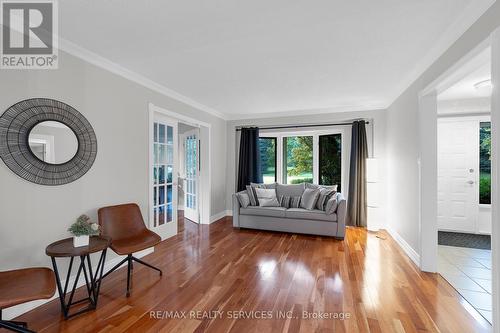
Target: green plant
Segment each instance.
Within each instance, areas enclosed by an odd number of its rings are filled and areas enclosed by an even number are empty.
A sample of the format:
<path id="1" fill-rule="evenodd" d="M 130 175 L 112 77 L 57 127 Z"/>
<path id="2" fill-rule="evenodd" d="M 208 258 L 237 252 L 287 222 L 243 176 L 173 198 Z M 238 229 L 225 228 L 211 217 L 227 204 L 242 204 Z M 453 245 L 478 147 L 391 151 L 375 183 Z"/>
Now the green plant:
<path id="1" fill-rule="evenodd" d="M 491 204 L 491 175 L 482 173 L 480 177 L 480 185 L 479 183 L 480 189 L 480 204 Z"/>
<path id="2" fill-rule="evenodd" d="M 294 179 L 289 183 L 293 184 L 310 183 L 312 184 L 313 183 L 313 179 L 311 178 L 297 178 L 299 179 Z"/>
<path id="3" fill-rule="evenodd" d="M 99 233 L 99 227 L 97 223 L 92 222 L 88 216 L 86 215 L 82 215 L 77 218 L 76 222 L 72 224 L 68 230 L 69 232 L 75 236 L 96 235 L 100 234 Z"/>

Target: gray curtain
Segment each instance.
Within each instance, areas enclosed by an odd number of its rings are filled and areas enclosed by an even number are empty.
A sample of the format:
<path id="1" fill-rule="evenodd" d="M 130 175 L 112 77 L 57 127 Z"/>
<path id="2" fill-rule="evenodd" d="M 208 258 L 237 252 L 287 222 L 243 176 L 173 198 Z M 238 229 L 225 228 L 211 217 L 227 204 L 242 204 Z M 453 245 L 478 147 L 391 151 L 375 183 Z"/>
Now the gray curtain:
<path id="1" fill-rule="evenodd" d="M 367 205 L 366 172 L 366 160 L 368 156 L 367 140 L 366 136 L 365 121 L 354 121 L 352 126 L 351 149 L 350 166 L 348 199 L 347 203 L 348 225 L 362 227 L 367 227 Z"/>
<path id="2" fill-rule="evenodd" d="M 237 190 L 241 191 L 246 189 L 246 185 L 248 185 L 252 182 L 257 183 L 262 183 L 261 163 L 260 159 L 259 138 L 259 129 L 255 127 L 250 128 L 241 128 L 240 148 L 239 152 L 238 175 Z"/>

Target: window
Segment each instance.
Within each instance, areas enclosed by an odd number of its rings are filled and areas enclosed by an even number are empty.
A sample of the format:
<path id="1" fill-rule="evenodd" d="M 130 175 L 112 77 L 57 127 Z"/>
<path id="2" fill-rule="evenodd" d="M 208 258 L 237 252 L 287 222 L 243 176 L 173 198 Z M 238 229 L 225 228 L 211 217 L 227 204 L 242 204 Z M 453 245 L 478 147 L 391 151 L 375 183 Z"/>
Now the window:
<path id="1" fill-rule="evenodd" d="M 260 155 L 261 161 L 261 171 L 263 178 L 264 183 L 272 183 L 277 181 L 276 164 L 276 146 L 277 137 L 260 137 L 259 140 Z"/>
<path id="2" fill-rule="evenodd" d="M 480 166 L 479 199 L 479 204 L 491 204 L 491 122 L 481 122 L 480 125 L 480 150 L 479 148 L 480 154 L 479 158 L 480 160 Z"/>
<path id="3" fill-rule="evenodd" d="M 310 183 L 325 185 L 338 185 L 338 191 L 341 189 L 343 169 L 343 154 L 342 129 L 335 130 L 305 131 L 261 133 L 263 136 L 259 138 L 259 143 L 261 158 L 261 167 L 264 183 L 270 183 L 277 181 L 285 184 Z"/>
<path id="4" fill-rule="evenodd" d="M 283 138 L 283 155 L 284 165 L 283 174 L 284 176 L 283 183 L 288 184 L 296 184 L 305 182 L 308 183 L 313 183 L 313 136 L 291 136 Z"/>
<path id="5" fill-rule="evenodd" d="M 341 147 L 342 143 L 341 134 L 333 134 L 329 135 L 319 135 L 319 185 L 338 185 L 338 191 L 341 192 L 341 162 L 342 158 L 341 153 Z"/>

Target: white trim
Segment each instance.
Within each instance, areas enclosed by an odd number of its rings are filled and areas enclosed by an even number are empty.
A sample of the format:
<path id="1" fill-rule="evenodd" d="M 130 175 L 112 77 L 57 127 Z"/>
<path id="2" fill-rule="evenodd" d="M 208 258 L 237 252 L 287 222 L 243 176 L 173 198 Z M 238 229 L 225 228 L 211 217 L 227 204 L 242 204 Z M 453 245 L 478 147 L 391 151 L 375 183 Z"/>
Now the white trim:
<path id="1" fill-rule="evenodd" d="M 349 112 L 374 111 L 383 111 L 387 109 L 391 104 L 378 104 L 376 105 L 358 105 L 336 106 L 329 107 L 325 108 L 311 109 L 304 109 L 283 111 L 269 112 L 250 113 L 244 114 L 228 114 L 226 120 L 241 120 L 262 119 L 282 117 L 299 116 L 306 116 L 322 114 L 340 113 Z"/>
<path id="2" fill-rule="evenodd" d="M 145 87 L 170 98 L 172 98 L 185 104 L 222 119 L 227 120 L 227 116 L 221 112 L 196 101 L 190 98 L 164 86 L 136 72 L 130 70 L 102 56 L 65 39 L 59 37 L 59 49 L 64 51 L 87 62 Z"/>
<path id="3" fill-rule="evenodd" d="M 210 223 L 213 223 L 227 216 L 232 216 L 232 210 L 226 210 L 211 216 L 210 219 Z"/>
<path id="4" fill-rule="evenodd" d="M 499 185 L 500 167 L 499 163 L 500 151 L 500 130 L 499 132 L 500 124 L 500 28 L 498 28 L 491 34 L 492 56 L 492 82 L 493 84 L 491 117 L 492 133 L 492 169 L 491 195 L 492 209 L 492 268 L 492 323 L 494 332 L 500 333 L 500 275 L 498 262 L 500 262 L 500 243 L 499 239 L 500 233 L 500 225 L 496 222 L 500 220 L 500 208 Z"/>
<path id="5" fill-rule="evenodd" d="M 389 234 L 395 241 L 407 256 L 414 262 L 417 267 L 420 267 L 420 257 L 418 253 L 408 244 L 402 236 L 389 226 L 386 226 L 386 230 Z"/>
<path id="6" fill-rule="evenodd" d="M 165 109 L 152 103 L 148 103 L 149 110 L 155 112 L 156 112 L 175 118 L 183 123 L 194 127 L 198 127 L 202 126 L 206 127 L 211 128 L 211 124 L 199 120 L 176 112 Z"/>
<path id="7" fill-rule="evenodd" d="M 412 74 L 405 78 L 404 83 L 391 100 L 391 104 L 409 88 L 414 82 L 418 80 L 423 73 L 427 70 L 453 45 L 495 2 L 495 0 L 481 2 L 475 1 L 470 2 L 468 6 L 464 10 L 461 16 L 456 19 L 448 28 L 435 45 L 430 50 L 424 58 L 416 67 Z M 429 93 L 425 88 L 422 94 L 424 95 Z"/>
<path id="8" fill-rule="evenodd" d="M 8 308 L 2 310 L 3 318 L 7 320 L 11 320 L 23 314 L 51 301 L 58 298 L 58 292 L 56 291 L 55 295 L 49 299 L 33 301 Z M 114 267 L 118 263 L 126 257 L 124 256 L 118 256 L 108 261 L 107 261 L 104 267 L 104 274 Z M 149 254 L 154 253 L 154 248 L 150 248 L 134 253 L 134 257 L 141 258 Z M 76 278 L 76 274 L 70 277 L 69 286 L 73 285 Z M 80 277 L 80 280 L 77 285 L 78 288 L 83 286 L 85 281 L 83 277 Z M 92 267 L 94 273 L 97 268 L 96 266 Z M 66 276 L 62 276 L 63 280 Z M 125 263 L 121 267 L 127 264 Z M 125 289 L 125 283 L 124 286 Z"/>
<path id="9" fill-rule="evenodd" d="M 418 127 L 419 131 L 419 221 L 420 267 L 421 271 L 433 272 L 437 272 L 437 262 L 438 252 L 437 244 L 438 240 L 437 209 L 438 200 L 437 191 L 437 126 L 438 122 L 437 117 L 437 93 L 434 91 L 426 95 L 419 97 Z"/>
<path id="10" fill-rule="evenodd" d="M 150 115 L 149 125 L 150 129 L 149 140 L 150 148 L 149 157 L 150 155 L 149 165 L 152 165 L 152 121 L 154 113 L 158 113 L 169 117 L 174 118 L 180 122 L 188 124 L 188 125 L 200 128 L 199 134 L 200 146 L 200 161 L 202 168 L 199 173 L 199 187 L 200 198 L 199 205 L 200 219 L 199 224 L 209 224 L 210 222 L 212 178 L 211 169 L 211 142 L 212 128 L 211 124 L 165 109 L 152 103 L 148 103 L 148 107 Z M 206 128 L 208 132 L 208 137 L 204 138 L 203 128 Z M 149 193 L 150 203 L 152 202 L 152 192 L 150 189 Z M 152 177 L 150 167 L 148 173 L 150 177 L 148 181 L 151 181 Z M 204 168 L 204 164 L 209 167 Z"/>

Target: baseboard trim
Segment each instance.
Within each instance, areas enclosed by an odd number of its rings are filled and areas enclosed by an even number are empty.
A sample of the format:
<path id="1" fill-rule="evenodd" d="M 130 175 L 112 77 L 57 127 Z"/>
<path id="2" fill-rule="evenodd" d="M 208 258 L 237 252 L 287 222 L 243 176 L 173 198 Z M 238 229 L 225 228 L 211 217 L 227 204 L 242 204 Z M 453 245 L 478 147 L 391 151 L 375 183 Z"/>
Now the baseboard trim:
<path id="1" fill-rule="evenodd" d="M 232 216 L 232 210 L 226 210 L 211 216 L 210 221 L 210 223 L 213 223 L 227 216 Z"/>
<path id="2" fill-rule="evenodd" d="M 58 293 L 56 290 L 56 294 L 52 298 L 44 300 L 39 300 L 26 303 L 22 304 L 2 310 L 2 315 L 5 320 L 11 320 L 46 303 L 58 298 Z M 107 261 L 104 267 L 104 274 L 126 257 L 124 256 L 117 256 L 112 259 Z M 141 258 L 145 256 L 154 252 L 154 248 L 149 248 L 133 254 L 136 258 Z M 70 277 L 69 286 L 72 286 L 76 278 L 76 274 Z M 81 276 L 79 283 L 77 285 L 78 288 L 84 285 L 84 280 Z M 97 267 L 93 267 L 93 271 L 95 272 Z M 61 279 L 65 279 L 64 275 Z M 121 267 L 127 264 L 125 263 Z"/>
<path id="3" fill-rule="evenodd" d="M 420 256 L 404 239 L 400 234 L 390 227 L 386 225 L 385 229 L 389 234 L 396 242 L 406 255 L 420 268 Z"/>

